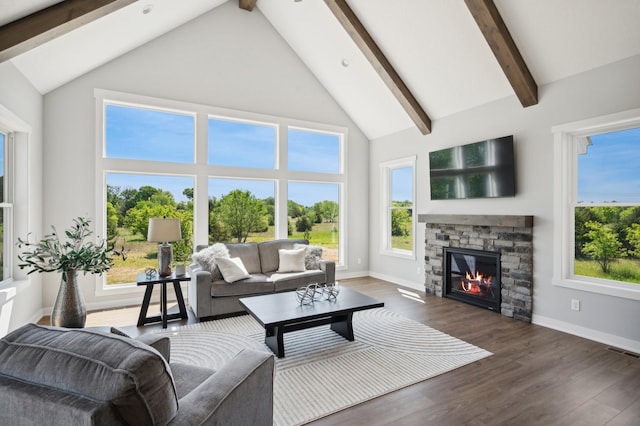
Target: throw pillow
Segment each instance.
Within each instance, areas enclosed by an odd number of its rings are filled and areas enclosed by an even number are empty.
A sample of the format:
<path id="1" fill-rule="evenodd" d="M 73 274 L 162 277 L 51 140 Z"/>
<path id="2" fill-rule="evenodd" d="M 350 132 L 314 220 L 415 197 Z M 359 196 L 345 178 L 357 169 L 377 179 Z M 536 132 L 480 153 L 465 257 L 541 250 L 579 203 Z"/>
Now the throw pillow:
<path id="1" fill-rule="evenodd" d="M 214 258 L 229 258 L 229 253 L 225 244 L 221 243 L 216 243 L 192 255 L 192 259 L 201 266 L 203 270 L 210 272 L 214 281 L 222 279 L 222 276 Z"/>
<path id="2" fill-rule="evenodd" d="M 225 281 L 232 283 L 250 277 L 250 275 L 247 271 L 240 257 L 234 258 L 214 258 Z"/>
<path id="3" fill-rule="evenodd" d="M 300 249 L 293 249 L 289 250 L 285 249 L 279 249 L 279 267 L 277 271 L 281 273 L 288 272 L 300 272 L 305 271 L 305 258 L 306 248 Z"/>
<path id="4" fill-rule="evenodd" d="M 306 270 L 316 270 L 320 269 L 320 262 L 322 258 L 323 252 L 323 247 L 314 245 L 310 245 L 295 243 L 294 245 L 294 249 L 305 248 L 305 256 L 304 261 Z"/>

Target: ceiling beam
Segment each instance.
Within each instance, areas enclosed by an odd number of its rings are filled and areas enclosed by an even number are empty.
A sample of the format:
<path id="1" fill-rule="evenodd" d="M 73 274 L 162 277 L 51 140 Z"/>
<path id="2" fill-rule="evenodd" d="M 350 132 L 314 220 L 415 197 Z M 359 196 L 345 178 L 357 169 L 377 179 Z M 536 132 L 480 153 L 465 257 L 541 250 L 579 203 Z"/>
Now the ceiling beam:
<path id="1" fill-rule="evenodd" d="M 256 4 L 257 0 L 239 0 L 239 8 L 249 11 L 252 11 Z"/>
<path id="2" fill-rule="evenodd" d="M 138 0 L 66 0 L 0 27 L 0 63 L 43 44 L 49 41 L 130 4 Z"/>
<path id="3" fill-rule="evenodd" d="M 424 135 L 431 133 L 431 120 L 423 109 L 390 63 L 345 0 L 324 0 L 329 8 L 362 52 L 372 65 L 375 70 L 397 99 L 421 132 Z"/>
<path id="4" fill-rule="evenodd" d="M 538 103 L 538 87 L 507 28 L 500 14 L 492 0 L 465 0 L 467 7 L 471 13 L 503 71 L 524 108 Z"/>

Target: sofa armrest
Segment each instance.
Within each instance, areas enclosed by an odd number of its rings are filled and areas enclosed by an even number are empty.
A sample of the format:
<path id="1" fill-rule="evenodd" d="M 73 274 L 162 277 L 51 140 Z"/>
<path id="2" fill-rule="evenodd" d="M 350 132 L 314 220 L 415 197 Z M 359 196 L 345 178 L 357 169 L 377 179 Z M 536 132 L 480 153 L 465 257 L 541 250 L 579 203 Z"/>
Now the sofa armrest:
<path id="1" fill-rule="evenodd" d="M 211 295 L 212 275 L 210 272 L 202 270 L 199 264 L 193 264 L 188 266 L 191 279 L 188 283 L 187 291 L 188 303 L 195 314 L 199 319 L 211 315 Z"/>
<path id="2" fill-rule="evenodd" d="M 325 272 L 326 278 L 326 283 L 335 283 L 335 262 L 332 260 L 321 259 L 319 263 L 320 269 Z"/>
<path id="3" fill-rule="evenodd" d="M 188 394 L 179 400 L 179 410 L 177 416 L 172 419 L 169 425 L 246 425 L 271 426 L 273 421 L 273 399 L 274 357 L 271 353 L 245 349 L 223 367 Z"/>

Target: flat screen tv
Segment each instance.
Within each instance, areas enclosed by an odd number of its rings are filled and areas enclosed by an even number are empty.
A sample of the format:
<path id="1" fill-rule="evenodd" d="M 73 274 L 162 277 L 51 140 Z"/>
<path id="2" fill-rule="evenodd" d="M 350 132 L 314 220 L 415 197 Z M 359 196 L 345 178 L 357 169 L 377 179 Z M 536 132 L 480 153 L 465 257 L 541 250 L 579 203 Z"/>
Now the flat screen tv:
<path id="1" fill-rule="evenodd" d="M 430 152 L 429 156 L 430 170 L 430 188 L 432 200 L 481 198 L 510 197 L 515 196 L 515 172 L 513 142 L 513 135 Z"/>

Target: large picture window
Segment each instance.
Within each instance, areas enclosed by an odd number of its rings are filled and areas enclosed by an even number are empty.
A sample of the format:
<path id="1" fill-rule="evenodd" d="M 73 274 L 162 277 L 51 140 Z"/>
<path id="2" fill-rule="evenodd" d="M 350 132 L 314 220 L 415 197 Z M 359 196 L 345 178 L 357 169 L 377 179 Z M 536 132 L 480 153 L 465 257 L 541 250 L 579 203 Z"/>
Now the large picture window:
<path id="1" fill-rule="evenodd" d="M 563 184 L 556 197 L 557 225 L 563 238 L 556 241 L 556 249 L 562 253 L 561 261 L 555 267 L 555 284 L 607 294 L 640 299 L 640 182 L 637 178 L 637 165 L 640 160 L 640 111 L 636 111 L 556 128 L 556 169 Z"/>
<path id="2" fill-rule="evenodd" d="M 382 196 L 384 209 L 382 213 L 384 220 L 382 239 L 382 252 L 389 254 L 405 257 L 414 258 L 415 248 L 415 210 L 414 205 L 415 191 L 415 157 L 410 157 L 381 164 L 381 176 L 383 192 Z"/>
<path id="3" fill-rule="evenodd" d="M 8 163 L 10 150 L 8 134 L 0 131 L 0 251 L 0 282 L 5 280 L 11 278 L 12 239 L 11 229 L 12 207 L 10 189 L 10 178 L 7 174 L 7 170 L 11 167 Z"/>
<path id="4" fill-rule="evenodd" d="M 291 237 L 306 237 L 314 244 L 324 246 L 326 257 L 337 261 L 339 267 L 345 263 L 342 245 L 345 224 L 342 216 L 344 187 L 347 179 L 342 167 L 345 131 L 341 128 L 274 117 L 100 90 L 96 90 L 99 112 L 97 133 L 100 144 L 96 157 L 96 179 L 98 183 L 98 211 L 102 211 L 102 223 L 109 242 L 125 246 L 129 253 L 125 261 L 118 259 L 107 275 L 103 290 L 134 283 L 136 273 L 156 264 L 156 246 L 145 241 L 149 217 L 180 217 L 184 241 L 173 244 L 174 256 L 184 250 L 190 256 L 195 245 L 219 242 L 254 242 Z M 313 222 L 303 231 L 296 231 L 295 222 L 299 216 L 291 217 L 289 207 L 298 203 L 304 211 L 303 216 Z"/>

